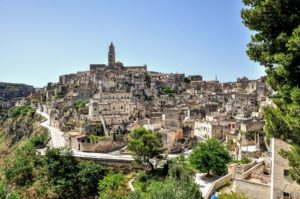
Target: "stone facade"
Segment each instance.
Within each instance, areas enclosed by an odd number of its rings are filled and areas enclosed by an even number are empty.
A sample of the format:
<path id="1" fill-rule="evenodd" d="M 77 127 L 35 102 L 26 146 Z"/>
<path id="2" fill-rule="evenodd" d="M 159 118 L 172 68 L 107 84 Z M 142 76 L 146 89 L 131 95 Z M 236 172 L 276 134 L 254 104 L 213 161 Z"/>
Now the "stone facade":
<path id="1" fill-rule="evenodd" d="M 300 185 L 291 179 L 288 169 L 289 169 L 288 160 L 284 159 L 279 153 L 282 149 L 285 150 L 290 150 L 292 146 L 285 142 L 277 139 L 272 138 L 272 163 L 273 161 L 272 170 L 273 171 L 272 178 L 272 184 L 271 189 L 272 187 L 271 194 L 273 199 L 286 199 L 284 198 L 299 199 L 300 197 Z"/>

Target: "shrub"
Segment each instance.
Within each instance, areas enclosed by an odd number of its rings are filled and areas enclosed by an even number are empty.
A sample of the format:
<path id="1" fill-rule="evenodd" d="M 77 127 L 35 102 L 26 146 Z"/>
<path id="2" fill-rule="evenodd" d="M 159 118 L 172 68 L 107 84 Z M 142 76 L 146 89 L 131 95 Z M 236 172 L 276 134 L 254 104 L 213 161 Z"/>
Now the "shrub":
<path id="1" fill-rule="evenodd" d="M 36 135 L 31 138 L 30 141 L 32 143 L 34 147 L 44 146 L 49 137 L 48 132 L 44 132 L 40 135 Z"/>
<path id="2" fill-rule="evenodd" d="M 88 102 L 88 100 L 77 100 L 76 103 L 75 101 L 73 105 L 75 109 L 79 109 L 85 107 L 85 106 Z"/>
<path id="3" fill-rule="evenodd" d="M 25 115 L 30 116 L 32 117 L 35 113 L 36 110 L 32 107 L 28 105 L 24 105 L 26 106 L 15 106 L 10 109 L 10 115 L 14 118 L 19 116 L 20 115 Z"/>
<path id="4" fill-rule="evenodd" d="M 240 162 L 242 163 L 240 164 L 247 164 L 251 162 L 251 159 L 247 158 L 248 157 L 243 157 Z"/>

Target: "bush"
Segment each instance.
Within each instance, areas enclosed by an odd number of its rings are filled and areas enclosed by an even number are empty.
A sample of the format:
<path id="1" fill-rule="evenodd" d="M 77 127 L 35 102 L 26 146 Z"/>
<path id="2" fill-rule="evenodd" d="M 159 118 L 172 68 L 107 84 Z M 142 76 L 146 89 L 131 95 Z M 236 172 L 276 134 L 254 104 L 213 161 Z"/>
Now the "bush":
<path id="1" fill-rule="evenodd" d="M 4 183 L 0 182 L 0 199 L 4 199 L 6 194 L 5 193 L 5 187 Z"/>
<path id="2" fill-rule="evenodd" d="M 77 100 L 73 105 L 75 109 L 79 109 L 85 107 L 85 106 L 88 102 L 88 100 Z"/>
<path id="3" fill-rule="evenodd" d="M 247 158 L 248 157 L 243 157 L 240 162 L 242 163 L 240 164 L 247 164 L 251 162 L 251 159 Z"/>
<path id="4" fill-rule="evenodd" d="M 44 146 L 49 137 L 48 132 L 45 132 L 40 135 L 36 135 L 31 138 L 30 141 L 33 145 L 35 147 L 37 147 Z"/>
<path id="5" fill-rule="evenodd" d="M 10 112 L 10 115 L 14 118 L 18 117 L 20 115 L 25 115 L 30 116 L 32 117 L 35 113 L 36 110 L 32 107 L 28 105 L 24 105 L 26 106 L 15 106 L 11 108 L 9 112 Z"/>
<path id="6" fill-rule="evenodd" d="M 119 173 L 113 174 L 115 173 L 109 173 L 108 175 L 103 178 L 103 180 L 100 180 L 98 185 L 99 193 L 100 198 L 104 199 L 108 199 L 112 198 L 116 199 L 120 199 L 124 198 L 126 190 L 125 188 L 126 186 L 125 182 L 125 178 L 123 174 Z"/>
<path id="7" fill-rule="evenodd" d="M 162 88 L 162 92 L 164 92 L 164 93 L 169 95 L 170 96 L 174 96 L 176 93 L 177 92 L 171 89 L 171 88 L 167 86 L 163 86 Z"/>

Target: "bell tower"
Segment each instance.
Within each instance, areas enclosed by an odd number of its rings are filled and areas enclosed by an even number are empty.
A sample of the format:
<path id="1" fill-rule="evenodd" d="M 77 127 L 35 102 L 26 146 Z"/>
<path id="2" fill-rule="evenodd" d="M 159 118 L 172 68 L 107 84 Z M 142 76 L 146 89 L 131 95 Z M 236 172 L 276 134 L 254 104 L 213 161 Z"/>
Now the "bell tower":
<path id="1" fill-rule="evenodd" d="M 115 64 L 115 48 L 112 42 L 111 43 L 109 47 L 108 58 L 108 66 L 114 66 Z"/>

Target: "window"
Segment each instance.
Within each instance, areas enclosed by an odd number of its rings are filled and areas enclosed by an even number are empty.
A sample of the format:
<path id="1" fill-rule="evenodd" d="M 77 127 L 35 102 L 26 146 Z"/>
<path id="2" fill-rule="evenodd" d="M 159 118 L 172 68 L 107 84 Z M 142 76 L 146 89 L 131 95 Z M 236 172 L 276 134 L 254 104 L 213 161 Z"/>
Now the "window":
<path id="1" fill-rule="evenodd" d="M 289 170 L 285 169 L 284 169 L 283 173 L 284 171 L 284 176 L 288 176 L 289 174 Z"/>
<path id="2" fill-rule="evenodd" d="M 123 109 L 123 106 L 121 106 L 121 109 Z"/>
<path id="3" fill-rule="evenodd" d="M 283 197 L 288 198 L 290 198 L 290 193 L 286 192 L 283 192 Z"/>

